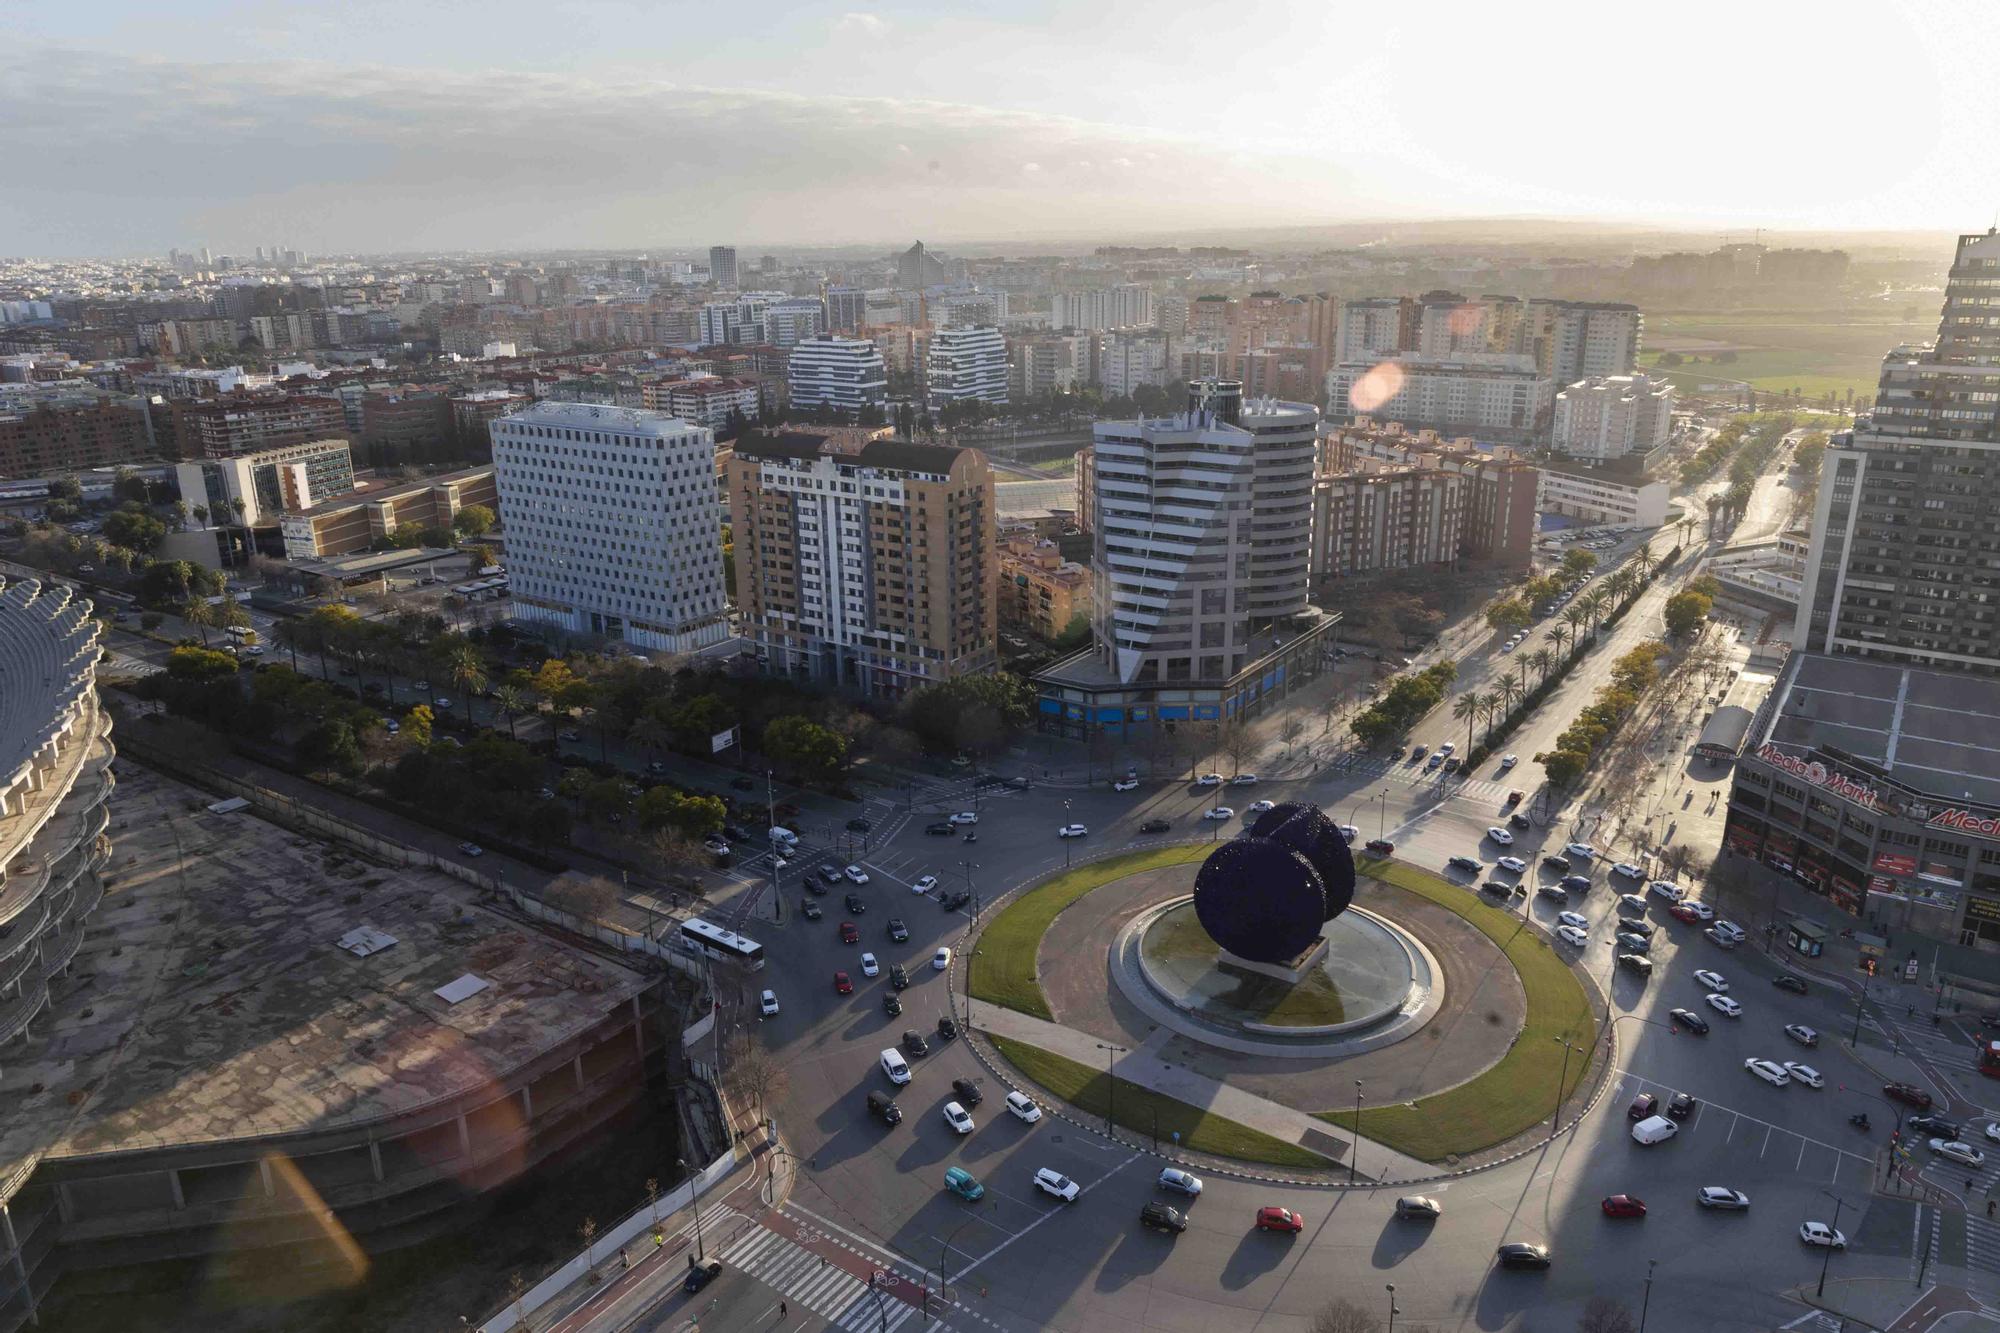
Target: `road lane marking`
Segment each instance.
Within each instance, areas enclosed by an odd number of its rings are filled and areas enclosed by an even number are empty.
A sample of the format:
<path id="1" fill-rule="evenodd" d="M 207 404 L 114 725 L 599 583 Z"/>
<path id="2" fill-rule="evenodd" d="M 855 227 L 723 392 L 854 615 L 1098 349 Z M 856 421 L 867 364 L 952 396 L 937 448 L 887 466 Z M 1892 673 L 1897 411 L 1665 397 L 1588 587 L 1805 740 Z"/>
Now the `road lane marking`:
<path id="1" fill-rule="evenodd" d="M 1027 1227 L 1015 1233 L 988 1252 L 973 1259 L 957 1272 L 944 1279 L 945 1285 L 950 1286 L 962 1281 L 965 1276 L 1065 1209 L 1053 1209 L 1044 1213 Z M 1078 1195 L 1087 1194 L 1145 1154 L 1135 1151 L 1109 1172 L 1082 1188 Z"/>

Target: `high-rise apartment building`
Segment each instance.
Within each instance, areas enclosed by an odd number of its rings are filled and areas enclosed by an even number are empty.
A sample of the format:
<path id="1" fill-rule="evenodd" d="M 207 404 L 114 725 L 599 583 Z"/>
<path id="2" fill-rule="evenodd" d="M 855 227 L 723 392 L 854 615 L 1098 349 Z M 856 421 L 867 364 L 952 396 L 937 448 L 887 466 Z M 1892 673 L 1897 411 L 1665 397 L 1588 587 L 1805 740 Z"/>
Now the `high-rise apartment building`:
<path id="1" fill-rule="evenodd" d="M 1410 431 L 1397 421 L 1378 426 L 1373 424 L 1330 426 L 1322 432 L 1319 466 L 1322 476 L 1351 472 L 1368 460 L 1436 469 L 1460 476 L 1466 484 L 1460 499 L 1459 557 L 1506 567 L 1526 567 L 1531 563 L 1543 473 L 1527 456 L 1505 446 L 1483 447 L 1468 439 L 1445 439 L 1432 430 Z"/>
<path id="2" fill-rule="evenodd" d="M 1597 466 L 1635 458 L 1641 471 L 1650 471 L 1672 440 L 1673 389 L 1669 382 L 1635 374 L 1618 376 L 1594 376 L 1571 384 L 1556 395 L 1550 447 L 1576 461 Z"/>
<path id="3" fill-rule="evenodd" d="M 868 324 L 869 293 L 863 289 L 834 285 L 828 287 L 825 294 L 825 303 L 827 315 L 826 328 L 835 333 L 854 334 L 863 330 Z"/>
<path id="4" fill-rule="evenodd" d="M 1008 358 L 1005 338 L 997 326 L 940 328 L 931 333 L 925 362 L 927 398 L 933 410 L 954 402 L 974 400 L 999 405 L 1008 402 Z"/>
<path id="5" fill-rule="evenodd" d="M 1108 288 L 1056 292 L 1052 300 L 1050 323 L 1052 328 L 1096 331 L 1152 325 L 1156 320 L 1152 290 L 1142 284 L 1130 283 Z"/>
<path id="6" fill-rule="evenodd" d="M 1346 301 L 1341 308 L 1334 360 L 1336 364 L 1365 364 L 1375 359 L 1415 348 L 1417 312 L 1416 301 L 1405 297 L 1386 297 Z"/>
<path id="7" fill-rule="evenodd" d="M 143 402 L 90 389 L 40 387 L 0 396 L 0 476 L 31 477 L 144 461 L 156 453 Z"/>
<path id="8" fill-rule="evenodd" d="M 515 617 L 575 635 L 599 636 L 651 650 L 685 652 L 721 640 L 727 633 L 717 504 L 714 438 L 707 429 L 661 413 L 572 403 L 543 402 L 491 423 L 496 483 L 507 529 L 512 601 Z"/>
<path id="9" fill-rule="evenodd" d="M 1072 391 L 1090 378 L 1090 338 L 1087 334 L 1046 332 L 1021 336 L 1010 340 L 1009 387 L 1010 401 L 1024 401 L 1056 393 Z"/>
<path id="10" fill-rule="evenodd" d="M 1317 478 L 1313 490 L 1312 582 L 1315 587 L 1336 580 L 1393 571 L 1455 565 L 1460 556 L 1463 497 L 1472 489 L 1465 477 L 1441 467 L 1364 461 L 1348 472 Z"/>
<path id="11" fill-rule="evenodd" d="M 826 316 L 824 307 L 818 298 L 790 298 L 771 305 L 764 313 L 764 341 L 780 348 L 789 348 L 824 331 L 826 327 Z"/>
<path id="12" fill-rule="evenodd" d="M 887 374 L 883 354 L 872 340 L 823 334 L 803 340 L 792 348 L 787 366 L 791 406 L 805 410 L 829 408 L 851 413 L 870 407 L 881 407 L 887 400 Z"/>
<path id="13" fill-rule="evenodd" d="M 1099 346 L 1098 369 L 1099 383 L 1106 398 L 1130 398 L 1140 386 L 1163 387 L 1172 381 L 1173 358 L 1169 334 L 1154 330 L 1137 331 L 1126 329 L 1103 333 Z"/>
<path id="14" fill-rule="evenodd" d="M 734 247 L 717 245 L 709 249 L 709 267 L 711 284 L 722 289 L 735 289 L 738 285 L 738 263 L 737 252 Z"/>
<path id="15" fill-rule="evenodd" d="M 1992 519 L 2000 510 L 2000 232 L 1961 235 L 1948 279 L 1937 342 L 1927 347 L 1895 349 L 1884 362 L 1875 413 L 1833 440 L 1825 455 L 1793 643 L 1800 650 L 1871 657 L 1910 665 L 2000 673 L 2000 530 Z"/>
<path id="16" fill-rule="evenodd" d="M 1335 366 L 1325 375 L 1329 418 L 1349 422 L 1365 418 L 1401 422 L 1413 427 L 1511 442 L 1524 441 L 1546 429 L 1554 398 L 1553 382 L 1539 371 L 1532 356 L 1467 352 L 1448 359 L 1402 354 Z"/>
<path id="17" fill-rule="evenodd" d="M 174 456 L 181 459 L 220 458 L 351 434 L 341 400 L 333 397 L 275 394 L 235 394 L 218 397 L 175 401 L 170 404 Z"/>
<path id="18" fill-rule="evenodd" d="M 746 424 L 755 423 L 761 418 L 761 395 L 758 384 L 750 380 L 721 376 L 704 375 L 691 378 L 647 383 L 640 389 L 640 401 L 646 410 L 668 415 L 714 432 L 725 431 L 733 420 Z"/>
<path id="19" fill-rule="evenodd" d="M 978 451 L 895 440 L 882 431 L 790 431 L 739 443 L 726 465 L 726 489 L 735 548 L 736 598 L 740 633 L 755 643 L 761 663 L 773 673 L 816 681 L 891 701 L 929 683 L 993 669 L 996 659 L 996 527 L 992 472 Z"/>

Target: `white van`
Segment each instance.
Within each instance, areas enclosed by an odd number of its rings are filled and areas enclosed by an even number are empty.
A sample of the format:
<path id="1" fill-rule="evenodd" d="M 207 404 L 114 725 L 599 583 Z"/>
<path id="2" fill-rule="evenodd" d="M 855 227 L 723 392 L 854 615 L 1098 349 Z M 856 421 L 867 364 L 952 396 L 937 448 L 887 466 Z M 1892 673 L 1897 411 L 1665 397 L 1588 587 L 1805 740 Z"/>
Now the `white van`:
<path id="1" fill-rule="evenodd" d="M 1678 1132 L 1678 1123 L 1663 1116 L 1655 1115 L 1642 1120 L 1633 1126 L 1632 1135 L 1633 1140 L 1642 1145 L 1653 1145 L 1671 1138 Z"/>
<path id="2" fill-rule="evenodd" d="M 895 1085 L 905 1085 L 911 1081 L 911 1073 L 907 1063 L 899 1051 L 894 1048 L 881 1050 L 879 1060 L 882 1071 Z"/>
<path id="3" fill-rule="evenodd" d="M 797 835 L 786 827 L 774 826 L 769 829 L 769 840 L 775 846 L 785 849 L 796 849 L 798 842 Z"/>

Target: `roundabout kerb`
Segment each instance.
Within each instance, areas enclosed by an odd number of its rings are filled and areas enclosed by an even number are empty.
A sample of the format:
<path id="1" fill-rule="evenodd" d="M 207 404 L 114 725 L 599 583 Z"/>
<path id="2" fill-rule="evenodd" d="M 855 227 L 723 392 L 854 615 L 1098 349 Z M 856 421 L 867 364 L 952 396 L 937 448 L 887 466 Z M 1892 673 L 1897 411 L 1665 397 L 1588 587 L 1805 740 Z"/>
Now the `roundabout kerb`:
<path id="1" fill-rule="evenodd" d="M 1528 995 L 1528 1012 L 1521 1031 L 1495 1064 L 1459 1084 L 1394 1107 L 1366 1108 L 1361 1118 L 1362 1148 L 1386 1148 L 1435 1162 L 1438 1170 L 1358 1183 L 1362 1189 L 1448 1179 L 1486 1170 L 1545 1147 L 1555 1135 L 1542 1132 L 1555 1106 L 1556 1068 L 1541 1073 L 1536 1099 L 1549 1107 L 1489 1142 L 1467 1145 L 1463 1153 L 1409 1154 L 1400 1141 L 1433 1117 L 1449 1119 L 1468 1098 L 1484 1099 L 1488 1091 L 1512 1089 L 1517 1116 L 1521 1079 L 1533 1084 L 1544 1058 L 1538 1048 L 1552 1023 L 1567 1024 L 1566 1035 L 1590 1041 L 1591 1059 L 1570 1062 L 1562 1100 L 1571 1111 L 1565 1134 L 1596 1106 L 1608 1084 L 1617 1033 L 1600 1029 L 1601 993 L 1588 975 L 1567 962 L 1555 967 L 1533 958 L 1532 949 L 1553 950 L 1523 919 L 1489 906 L 1434 875 L 1391 860 L 1370 858 L 1361 860 L 1362 873 L 1379 885 L 1424 897 L 1465 919 L 1501 948 Z M 972 947 L 955 952 L 951 967 L 967 967 L 964 983 L 948 974 L 951 1004 L 979 1061 L 1003 1086 L 1037 1095 L 1047 1113 L 1137 1151 L 1242 1179 L 1330 1187 L 1349 1185 L 1347 1168 L 1329 1160 L 1324 1174 L 1279 1170 L 1210 1152 L 1161 1148 L 1128 1119 L 1106 1133 L 1106 1121 L 1043 1091 L 1008 1060 L 991 1034 L 977 1030 L 974 1000 L 1055 1021 L 1040 988 L 1038 960 L 1042 938 L 1060 914 L 1089 894 L 1128 875 L 1197 861 L 1214 849 L 1209 839 L 1185 839 L 1169 843 L 1129 843 L 1066 866 L 1052 862 L 984 903 L 964 935 Z M 1024 952 L 1027 979 L 974 975 L 975 958 L 987 956 L 983 947 L 996 923 L 1039 891 L 1080 872 L 1086 877 L 1038 922 Z M 1353 1113 L 1336 1110 L 1317 1112 L 1319 1118 L 1351 1132 Z M 1144 1088 L 1119 1078 L 1109 1086 L 1112 1098 L 1128 1089 L 1149 1096 Z M 1523 949 L 1536 977 L 1524 976 L 1513 952 Z M 1009 944 L 1016 971 L 1022 964 L 1020 943 Z M 1575 1102 L 1589 1080 L 1595 1080 L 1580 1108 Z M 1437 1135 L 1417 1133 L 1414 1139 L 1429 1142 Z M 1477 913 L 1491 913 L 1495 919 L 1481 923 Z M 992 998 L 996 992 L 1019 1002 Z"/>

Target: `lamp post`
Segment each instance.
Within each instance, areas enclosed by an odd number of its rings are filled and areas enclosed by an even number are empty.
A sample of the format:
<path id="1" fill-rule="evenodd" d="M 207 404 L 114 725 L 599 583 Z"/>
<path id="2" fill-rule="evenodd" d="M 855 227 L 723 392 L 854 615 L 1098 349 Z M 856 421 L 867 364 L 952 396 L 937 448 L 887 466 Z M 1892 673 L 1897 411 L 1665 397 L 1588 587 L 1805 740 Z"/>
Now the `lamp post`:
<path id="1" fill-rule="evenodd" d="M 698 1194 L 700 1181 L 698 1174 L 690 1174 L 691 1192 L 691 1205 L 694 1212 L 697 1237 L 697 1260 L 705 1261 L 705 1254 L 703 1246 L 701 1220 L 699 1212 Z M 678 1159 L 677 1164 L 684 1172 L 688 1172 L 688 1165 L 684 1159 Z"/>
<path id="2" fill-rule="evenodd" d="M 1650 1299 L 1650 1291 L 1653 1281 L 1653 1272 L 1657 1259 L 1648 1259 L 1648 1270 L 1642 1300 L 1642 1309 L 1638 1327 L 1638 1333 L 1644 1333 Z"/>
<path id="3" fill-rule="evenodd" d="M 1108 1138 L 1115 1138 L 1113 1130 L 1115 1103 L 1115 1056 L 1120 1053 L 1129 1053 L 1127 1048 L 1114 1044 L 1098 1042 L 1093 1044 L 1107 1053 L 1107 1124 L 1106 1133 Z"/>
<path id="4" fill-rule="evenodd" d="M 1857 1007 L 1854 1026 L 1851 1038 L 1850 1044 L 1858 1047 L 1860 1025 L 1869 989 L 1869 984 L 1872 979 L 1864 975 L 1864 989 L 1857 1001 Z"/>
<path id="5" fill-rule="evenodd" d="M 1823 1256 L 1822 1270 L 1816 1292 L 1816 1297 L 1823 1297 L 1825 1282 L 1833 1246 L 1830 1244 L 1824 1247 L 1826 1252 Z M 1830 1224 L 1833 1231 L 1838 1235 L 1838 1219 L 1844 1201 L 1838 1196 L 1829 1191 L 1821 1190 L 1822 1194 L 1835 1202 L 1834 1218 Z"/>
<path id="6" fill-rule="evenodd" d="M 1363 1081 L 1357 1078 L 1354 1082 L 1355 1090 L 1355 1115 L 1353 1129 L 1353 1139 L 1350 1155 L 1350 1185 L 1356 1183 L 1358 1168 L 1358 1159 L 1360 1139 L 1359 1129 L 1363 1090 Z"/>
<path id="7" fill-rule="evenodd" d="M 962 1222 L 943 1240 L 939 1267 L 937 1271 L 940 1303 L 944 1303 L 944 1290 L 949 1280 L 947 1273 L 948 1258 L 952 1243 L 963 1228 L 980 1219 L 968 1218 Z M 927 1287 L 923 1293 L 924 1316 L 928 1328 L 931 1315 L 929 1308 L 929 1292 Z"/>
<path id="8" fill-rule="evenodd" d="M 1582 1048 L 1574 1045 L 1565 1037 L 1551 1038 L 1562 1046 L 1564 1051 L 1562 1071 L 1557 1088 L 1551 1135 L 1551 1140 L 1560 1132 L 1560 1109 L 1565 1099 L 1567 1063 L 1572 1052 L 1582 1054 Z"/>
<path id="9" fill-rule="evenodd" d="M 1395 1286 L 1392 1282 L 1386 1285 L 1388 1295 L 1389 1314 L 1388 1323 L 1388 1333 L 1393 1333 L 1395 1316 L 1401 1312 L 1395 1302 Z"/>
<path id="10" fill-rule="evenodd" d="M 1378 794 L 1381 802 L 1380 813 L 1380 821 L 1378 827 L 1378 838 L 1386 839 L 1386 802 L 1390 791 L 1386 787 Z"/>
<path id="11" fill-rule="evenodd" d="M 971 1026 L 970 989 L 970 974 L 973 952 L 970 947 L 973 929 L 976 925 L 979 908 L 973 883 L 972 872 L 980 867 L 978 863 L 962 860 L 958 863 L 965 875 L 968 892 L 973 894 L 972 913 L 968 920 L 965 936 L 960 951 L 963 956 L 965 976 L 964 993 L 964 1012 L 967 1029 Z"/>
<path id="12" fill-rule="evenodd" d="M 1072 839 L 1065 835 L 1062 839 L 1065 851 L 1065 864 L 1067 870 L 1071 865 L 1072 852 L 1071 845 Z M 1070 822 L 1071 801 L 1066 798 L 1063 802 L 1065 829 Z"/>

